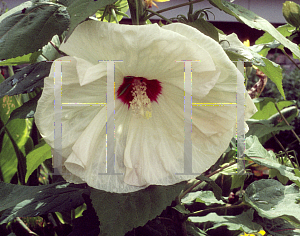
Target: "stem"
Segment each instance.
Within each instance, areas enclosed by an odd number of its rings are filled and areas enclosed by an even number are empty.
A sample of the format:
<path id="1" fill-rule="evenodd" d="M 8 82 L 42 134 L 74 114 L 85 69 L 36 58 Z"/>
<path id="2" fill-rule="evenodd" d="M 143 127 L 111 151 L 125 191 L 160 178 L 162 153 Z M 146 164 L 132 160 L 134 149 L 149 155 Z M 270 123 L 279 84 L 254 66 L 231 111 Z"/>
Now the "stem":
<path id="1" fill-rule="evenodd" d="M 108 9 L 108 5 L 107 5 L 104 10 L 103 15 L 101 17 L 100 21 L 103 21 L 106 13 Z"/>
<path id="2" fill-rule="evenodd" d="M 139 16 L 138 12 L 139 12 L 138 0 L 135 0 L 136 10 L 136 20 L 138 26 L 139 24 Z"/>
<path id="3" fill-rule="evenodd" d="M 281 116 L 282 118 L 288 126 L 290 126 L 289 122 L 288 122 L 281 112 L 277 105 L 277 103 L 275 103 L 275 106 L 277 110 Z M 300 144 L 300 139 L 293 129 L 291 129 L 291 131 L 294 135 Z"/>
<path id="4" fill-rule="evenodd" d="M 206 213 L 209 213 L 213 211 L 220 210 L 225 210 L 232 209 L 243 208 L 248 205 L 247 204 L 243 202 L 238 205 L 232 205 L 228 206 L 216 207 L 208 209 L 206 209 L 194 212 L 186 215 L 185 217 L 186 219 L 191 216 L 201 216 Z"/>
<path id="5" fill-rule="evenodd" d="M 30 230 L 24 222 L 18 217 L 16 217 L 16 223 L 27 233 L 29 234 L 27 235 L 33 235 L 37 236 L 37 234 Z"/>
<path id="6" fill-rule="evenodd" d="M 53 41 L 50 41 L 50 43 L 55 49 L 58 53 L 64 56 L 69 56 L 60 50 L 59 49 L 56 45 L 51 42 Z"/>
<path id="7" fill-rule="evenodd" d="M 156 12 L 152 11 L 154 10 L 147 9 L 146 11 L 151 12 L 153 14 L 158 16 L 169 23 L 170 24 L 173 22 L 171 21 L 160 14 Z"/>
<path id="8" fill-rule="evenodd" d="M 285 154 L 288 158 L 292 164 L 295 169 L 296 167 L 294 164 L 294 163 L 289 156 L 287 152 L 281 143 L 274 134 L 275 133 L 271 132 L 272 135 L 275 140 L 279 145 L 284 152 Z"/>
<path id="9" fill-rule="evenodd" d="M 119 24 L 119 22 L 117 18 L 116 13 L 114 9 L 110 10 L 112 11 L 112 14 L 117 24 Z"/>
<path id="10" fill-rule="evenodd" d="M 204 1 L 205 0 L 197 0 L 193 1 L 177 5 L 163 9 L 156 12 L 156 13 L 160 13 L 164 12 L 178 8 L 192 4 Z M 155 15 L 153 14 L 149 14 L 151 15 L 147 16 L 146 20 L 152 17 L 153 16 Z"/>
<path id="11" fill-rule="evenodd" d="M 298 64 L 288 55 L 284 49 L 285 48 L 281 49 L 281 50 L 288 58 L 300 71 L 300 68 Z"/>
<path id="12" fill-rule="evenodd" d="M 180 195 L 178 201 L 179 199 L 179 203 L 180 201 L 186 194 L 190 192 L 197 186 L 203 182 L 200 179 L 198 182 L 193 185 L 185 191 Z M 207 177 L 211 177 L 212 176 L 233 165 L 237 163 L 236 162 L 232 162 L 227 165 L 218 169 L 215 171 L 207 175 Z"/>
<path id="13" fill-rule="evenodd" d="M 13 76 L 14 74 L 13 67 L 12 66 L 8 66 L 8 71 L 9 77 Z"/>

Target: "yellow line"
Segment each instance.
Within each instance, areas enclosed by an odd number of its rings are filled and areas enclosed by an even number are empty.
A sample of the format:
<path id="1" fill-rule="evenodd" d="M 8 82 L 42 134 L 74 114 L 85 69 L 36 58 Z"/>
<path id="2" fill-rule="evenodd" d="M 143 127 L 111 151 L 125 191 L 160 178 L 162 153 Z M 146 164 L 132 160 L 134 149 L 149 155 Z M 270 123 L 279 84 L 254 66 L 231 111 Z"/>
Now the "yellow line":
<path id="1" fill-rule="evenodd" d="M 84 104 L 88 105 L 97 104 L 107 104 L 105 103 L 62 103 L 62 105 L 71 105 L 69 104 L 74 105 L 80 105 Z"/>

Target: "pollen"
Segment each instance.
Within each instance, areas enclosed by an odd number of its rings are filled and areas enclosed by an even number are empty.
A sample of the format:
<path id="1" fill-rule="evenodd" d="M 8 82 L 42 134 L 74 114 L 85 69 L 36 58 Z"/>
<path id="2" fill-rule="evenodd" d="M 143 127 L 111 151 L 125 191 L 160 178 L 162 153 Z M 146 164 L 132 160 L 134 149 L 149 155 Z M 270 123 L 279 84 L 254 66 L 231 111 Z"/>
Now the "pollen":
<path id="1" fill-rule="evenodd" d="M 148 118 L 152 117 L 152 109 L 151 102 L 146 92 L 147 87 L 146 82 L 145 83 L 142 79 L 140 80 L 135 80 L 133 84 L 131 92 L 134 100 L 130 101 L 130 106 L 136 115 L 140 115 L 148 119 Z"/>

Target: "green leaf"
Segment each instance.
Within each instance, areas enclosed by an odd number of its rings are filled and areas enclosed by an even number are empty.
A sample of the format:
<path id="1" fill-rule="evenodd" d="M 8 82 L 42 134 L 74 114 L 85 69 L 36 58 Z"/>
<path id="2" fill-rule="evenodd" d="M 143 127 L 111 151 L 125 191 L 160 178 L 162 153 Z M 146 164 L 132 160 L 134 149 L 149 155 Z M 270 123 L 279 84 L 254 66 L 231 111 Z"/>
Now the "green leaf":
<path id="1" fill-rule="evenodd" d="M 243 59 L 244 57 L 247 61 L 250 60 L 256 65 L 259 66 L 265 66 L 265 62 L 261 59 L 264 58 L 255 51 L 253 51 L 251 47 L 248 47 L 243 44 L 235 33 L 233 33 L 229 35 L 224 35 L 220 34 L 221 45 L 227 54 L 229 52 L 234 55 L 235 54 L 240 55 L 238 59 Z"/>
<path id="2" fill-rule="evenodd" d="M 83 213 L 81 217 L 76 218 L 72 221 L 73 229 L 73 231 L 67 236 L 82 236 L 86 235 L 93 236 L 98 236 L 100 232 L 99 226 L 101 226 L 96 213 L 95 210 L 92 205 L 91 200 L 87 195 L 83 194 L 82 197 L 83 197 L 86 204 L 86 208 L 87 208 Z"/>
<path id="3" fill-rule="evenodd" d="M 249 131 L 247 132 L 246 137 L 253 135 L 257 136 L 262 144 L 263 144 L 267 141 L 272 137 L 271 133 L 276 134 L 280 131 L 288 130 L 292 130 L 294 128 L 291 126 L 287 125 L 283 119 L 282 118 L 279 112 L 277 112 L 269 117 L 267 120 L 259 119 L 250 119 L 246 121 L 249 127 Z M 299 112 L 297 107 L 295 106 L 290 106 L 292 107 L 287 107 L 282 109 L 281 112 L 288 122 L 290 122 L 296 118 L 298 116 Z M 259 111 L 258 117 L 263 116 L 265 117 L 274 112 L 273 105 L 274 105 L 271 101 L 267 106 L 263 108 L 265 114 L 264 114 Z M 283 107 L 289 104 L 284 101 L 280 104 L 282 108 Z M 270 113 L 267 112 L 270 111 Z"/>
<path id="4" fill-rule="evenodd" d="M 85 200 L 82 198 L 82 194 L 87 194 L 89 193 L 85 186 L 86 185 L 78 185 L 67 183 L 61 182 L 53 184 L 48 185 L 34 186 L 28 186 L 14 185 L 0 182 L 0 212 L 4 211 L 0 219 L 0 224 L 6 223 L 11 221 L 16 217 L 25 217 L 41 215 L 52 212 L 69 211 L 83 204 Z"/>
<path id="5" fill-rule="evenodd" d="M 187 221 L 186 223 L 187 235 L 190 236 L 208 236 L 208 234 L 198 228 L 191 222 Z"/>
<path id="6" fill-rule="evenodd" d="M 252 99 L 258 111 L 250 118 L 252 119 L 261 120 L 265 120 L 269 118 L 273 115 L 277 113 L 279 113 L 278 112 L 275 106 L 276 99 L 268 97 L 260 97 L 262 98 L 258 98 Z M 295 101 L 288 101 L 284 100 L 286 101 L 281 101 L 277 102 L 277 105 L 280 110 L 284 109 L 283 108 L 295 105 Z"/>
<path id="7" fill-rule="evenodd" d="M 15 109 L 10 115 L 9 121 L 15 119 L 22 119 L 33 118 L 36 110 L 37 103 L 41 95 L 41 93 L 40 93 L 37 95 L 32 99 L 25 103 L 21 106 Z"/>
<path id="8" fill-rule="evenodd" d="M 69 30 L 67 35 L 67 39 L 70 36 L 73 31 L 77 26 L 79 24 L 85 20 L 90 16 L 94 15 L 97 11 L 99 9 L 106 6 L 107 5 L 112 4 L 117 1 L 115 0 L 103 0 L 99 1 L 89 0 L 75 0 L 71 1 L 68 1 L 67 6 L 68 4 L 67 11 L 69 12 L 70 16 L 70 23 Z"/>
<path id="9" fill-rule="evenodd" d="M 281 26 L 280 26 L 276 28 L 277 31 L 281 33 L 284 37 L 286 37 L 290 36 L 295 28 L 295 27 L 288 24 L 286 24 Z M 272 42 L 276 39 L 275 38 L 267 32 L 262 35 L 264 36 L 262 36 L 255 41 L 255 44 L 264 44 Z"/>
<path id="10" fill-rule="evenodd" d="M 194 202 L 199 202 L 203 203 L 208 206 L 214 204 L 225 204 L 223 201 L 217 200 L 212 191 L 199 191 L 195 192 L 189 193 L 181 200 L 183 204 L 191 204 Z"/>
<path id="11" fill-rule="evenodd" d="M 31 64 L 36 62 L 37 58 L 41 55 L 41 51 L 37 51 L 37 52 L 26 54 L 28 55 L 21 56 L 14 58 L 9 59 L 0 62 L 0 66 L 13 66 L 25 64 Z"/>
<path id="12" fill-rule="evenodd" d="M 21 70 L 10 77 L 0 84 L 0 98 L 4 96 L 4 95 L 8 95 L 10 96 L 19 94 L 24 93 L 32 92 L 34 88 L 40 86 L 41 88 L 44 84 L 44 78 L 49 75 L 50 70 L 52 63 L 50 62 L 39 62 L 34 64 L 33 64 L 26 67 Z"/>
<path id="13" fill-rule="evenodd" d="M 56 46 L 58 49 L 60 46 L 60 41 L 58 35 L 55 35 L 49 43 L 42 48 L 42 55 L 39 56 L 37 60 L 37 62 L 48 60 L 46 61 L 53 61 L 60 57 L 60 53 L 56 50 L 54 46 Z"/>
<path id="14" fill-rule="evenodd" d="M 255 43 L 257 45 L 252 46 L 252 48 L 259 47 L 260 47 L 260 50 L 257 51 L 259 54 L 265 57 L 268 53 L 271 48 L 275 48 L 279 47 L 280 43 L 272 36 L 268 33 L 266 32 L 258 39 L 257 39 Z M 276 30 L 277 30 L 285 37 L 286 37 L 290 36 L 295 29 L 296 28 L 288 24 L 277 27 Z"/>
<path id="15" fill-rule="evenodd" d="M 297 202 L 297 199 L 299 199 L 299 193 L 300 195 L 299 187 L 294 184 L 288 186 L 284 186 L 278 181 L 271 179 L 263 179 L 254 182 L 249 185 L 245 191 L 245 195 L 244 196 L 245 202 L 252 206 L 258 213 L 262 217 L 270 219 L 274 219 L 279 217 L 287 220 L 296 224 L 300 224 L 300 206 Z"/>
<path id="16" fill-rule="evenodd" d="M 284 17 L 288 23 L 298 28 L 300 27 L 300 5 L 292 1 L 286 1 L 283 5 L 282 12 Z"/>
<path id="17" fill-rule="evenodd" d="M 278 89 L 280 93 L 283 97 L 285 100 L 285 96 L 284 91 L 282 85 L 282 81 L 283 79 L 282 74 L 282 70 L 281 66 L 273 62 L 266 58 L 262 58 L 265 64 L 265 66 L 257 66 L 270 80 L 274 82 Z"/>
<path id="18" fill-rule="evenodd" d="M 246 180 L 247 176 L 246 174 L 242 175 L 236 174 L 231 176 L 233 177 L 232 178 L 231 189 L 239 188 L 244 185 L 244 181 Z"/>
<path id="19" fill-rule="evenodd" d="M 107 192 L 95 189 L 91 189 L 91 193 L 90 198 L 92 199 L 92 203 L 96 211 L 101 223 L 100 228 L 101 235 L 107 235 L 122 236 L 127 232 L 137 227 L 145 225 L 148 221 L 153 219 L 163 211 L 179 194 L 187 182 L 183 182 L 175 185 L 167 186 L 150 186 L 146 189 L 131 193 L 123 194 L 119 194 Z"/>
<path id="20" fill-rule="evenodd" d="M 129 7 L 127 0 L 120 0 L 115 3 L 110 5 L 109 9 L 107 9 L 106 13 L 105 10 L 106 6 L 98 10 L 95 14 L 96 18 L 99 20 L 101 20 L 102 16 L 104 13 L 105 11 L 105 16 L 103 20 L 105 22 L 117 23 L 112 14 L 111 9 L 114 9 L 115 11 L 118 22 L 121 21 L 124 16 L 128 18 L 130 17 L 125 13 L 128 11 Z"/>
<path id="21" fill-rule="evenodd" d="M 235 17 L 236 17 L 237 20 L 246 24 L 250 27 L 253 28 L 260 30 L 263 30 L 267 32 L 271 35 L 279 42 L 284 46 L 291 50 L 296 56 L 300 57 L 300 51 L 297 45 L 293 43 L 282 35 L 282 34 L 275 29 L 273 25 L 263 18 L 257 15 L 251 11 L 243 7 L 229 2 L 224 0 L 209 0 L 209 2 L 213 5 L 217 7 L 221 10 Z"/>
<path id="22" fill-rule="evenodd" d="M 197 177 L 198 180 L 199 178 L 199 180 L 207 182 L 213 189 L 214 196 L 215 196 L 217 200 L 219 200 L 223 199 L 222 193 L 222 189 L 211 179 L 203 175 L 201 175 Z"/>
<path id="23" fill-rule="evenodd" d="M 286 185 L 289 180 L 288 178 L 280 174 L 280 172 L 276 169 L 269 169 L 269 178 L 272 178 L 277 177 L 278 180 L 284 185 Z"/>
<path id="24" fill-rule="evenodd" d="M 27 8 L 32 7 L 33 3 L 32 1 L 27 1 L 11 9 L 0 16 L 0 24 L 1 22 L 2 21 L 9 16 L 15 13 L 19 12 L 25 8 Z"/>
<path id="25" fill-rule="evenodd" d="M 261 225 L 262 225 L 265 231 L 269 234 L 273 236 L 293 236 L 300 235 L 300 229 L 298 229 L 293 225 L 287 221 L 283 219 L 280 218 L 270 219 L 259 217 L 261 219 L 257 219 L 256 222 Z"/>
<path id="26" fill-rule="evenodd" d="M 256 120 L 250 119 L 245 122 L 248 124 L 249 130 L 246 135 L 246 137 L 248 137 L 252 135 L 254 135 L 260 139 L 261 140 L 266 141 L 273 136 L 271 134 L 273 132 L 275 134 L 279 132 L 280 131 L 291 130 L 294 128 L 291 126 L 286 126 L 288 125 L 282 126 L 274 126 L 274 124 L 269 120 Z M 271 135 L 269 136 L 268 136 L 269 134 Z"/>
<path id="27" fill-rule="evenodd" d="M 226 226 L 230 230 L 239 230 L 248 233 L 258 232 L 261 228 L 261 226 L 253 221 L 253 215 L 254 211 L 255 210 L 251 209 L 239 215 L 235 216 L 220 216 L 215 213 L 209 213 L 208 215 L 200 217 L 189 217 L 190 220 L 194 223 L 204 223 L 211 222 L 214 224 L 211 228 L 207 229 L 209 230 L 215 229 L 222 226 Z"/>
<path id="28" fill-rule="evenodd" d="M 35 169 L 36 169 L 47 159 L 48 159 L 52 158 L 51 151 L 51 147 L 43 141 L 36 145 L 35 147 L 26 157 L 27 170 L 25 180 L 26 184 L 28 180 L 28 179 Z"/>
<path id="29" fill-rule="evenodd" d="M 40 49 L 50 41 L 55 34 L 60 35 L 69 27 L 69 16 L 66 8 L 60 5 L 43 3 L 38 4 L 21 11 L 16 12 L 3 19 L 0 24 L 0 59 L 8 59 L 34 52 Z"/>
<path id="30" fill-rule="evenodd" d="M 216 41 L 219 42 L 219 34 L 216 28 L 212 23 L 208 22 L 202 18 L 200 18 L 192 22 L 188 22 L 187 24 L 197 29 L 204 34 L 210 37 Z"/>
<path id="31" fill-rule="evenodd" d="M 282 165 L 279 163 L 275 155 L 272 151 L 267 151 L 261 144 L 256 136 L 251 136 L 246 138 L 246 146 L 245 155 L 247 155 L 251 160 L 260 165 L 265 166 L 271 169 L 275 169 L 279 171 L 281 175 L 282 175 L 288 178 L 299 186 L 300 186 L 300 177 L 297 177 L 294 173 L 294 169 L 290 167 Z"/>
<path id="32" fill-rule="evenodd" d="M 0 136 L 0 168 L 2 173 L 3 181 L 9 182 L 14 175 L 19 169 L 19 176 L 23 181 L 25 177 L 26 171 L 26 159 L 21 155 L 26 155 L 26 145 L 30 137 L 30 133 L 32 125 L 32 120 L 29 119 L 25 120 L 13 120 L 7 124 L 11 113 L 17 108 L 21 106 L 20 98 L 17 96 L 4 96 L 0 101 L 0 107 L 3 107 L 0 110 L 0 128 L 4 130 L 4 126 L 6 123 L 6 133 L 1 133 Z M 20 151 L 23 153 L 21 154 Z"/>

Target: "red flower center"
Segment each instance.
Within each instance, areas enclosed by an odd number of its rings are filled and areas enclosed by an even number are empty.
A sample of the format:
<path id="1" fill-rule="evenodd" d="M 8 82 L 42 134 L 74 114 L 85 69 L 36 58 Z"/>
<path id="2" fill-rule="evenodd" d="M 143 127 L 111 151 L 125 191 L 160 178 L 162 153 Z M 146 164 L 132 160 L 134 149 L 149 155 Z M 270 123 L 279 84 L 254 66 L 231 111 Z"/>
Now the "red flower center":
<path id="1" fill-rule="evenodd" d="M 157 80 L 149 80 L 145 78 L 141 77 L 128 76 L 124 77 L 123 82 L 117 91 L 117 95 L 118 97 L 123 103 L 128 105 L 128 108 L 134 104 L 142 102 L 144 106 L 150 105 L 147 103 L 154 102 L 152 101 L 158 102 L 157 99 L 160 94 L 161 94 L 162 88 L 161 84 L 162 83 Z"/>

